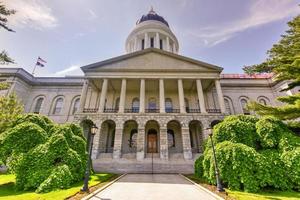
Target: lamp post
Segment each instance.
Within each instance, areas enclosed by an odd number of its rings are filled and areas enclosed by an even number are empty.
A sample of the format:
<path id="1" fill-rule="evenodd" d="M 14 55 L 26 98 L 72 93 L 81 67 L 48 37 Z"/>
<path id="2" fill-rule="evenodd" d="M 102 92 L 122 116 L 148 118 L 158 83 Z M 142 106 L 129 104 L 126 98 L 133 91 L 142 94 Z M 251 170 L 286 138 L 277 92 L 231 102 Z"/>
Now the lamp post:
<path id="1" fill-rule="evenodd" d="M 84 180 L 84 184 L 82 189 L 80 190 L 86 192 L 89 190 L 88 185 L 89 178 L 90 174 L 91 158 L 91 157 L 93 142 L 94 135 L 95 135 L 98 129 L 98 128 L 94 123 L 91 127 L 89 136 L 90 138 L 89 147 L 87 163 L 85 174 Z"/>
<path id="2" fill-rule="evenodd" d="M 216 157 L 214 144 L 213 141 L 212 137 L 213 133 L 213 129 L 212 128 L 208 128 L 207 130 L 211 130 L 211 133 L 210 131 L 209 136 L 211 141 L 213 153 L 214 161 L 215 169 L 215 173 L 217 185 L 217 191 L 220 192 L 224 192 L 224 188 L 223 188 L 219 174 L 219 171 Z"/>

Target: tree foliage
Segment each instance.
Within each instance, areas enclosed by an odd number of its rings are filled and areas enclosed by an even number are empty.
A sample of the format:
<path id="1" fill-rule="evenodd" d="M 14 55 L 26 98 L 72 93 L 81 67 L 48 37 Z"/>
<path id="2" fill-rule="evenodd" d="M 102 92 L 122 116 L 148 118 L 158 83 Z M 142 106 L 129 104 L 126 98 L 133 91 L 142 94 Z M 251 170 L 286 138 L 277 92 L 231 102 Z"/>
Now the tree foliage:
<path id="1" fill-rule="evenodd" d="M 213 141 L 216 147 L 216 155 L 218 162 L 219 170 L 221 178 L 226 186 L 230 189 L 237 190 L 243 190 L 249 192 L 255 192 L 264 187 L 271 187 L 282 190 L 293 189 L 300 190 L 300 137 L 293 134 L 283 122 L 273 117 L 263 117 L 259 119 L 253 116 L 239 116 L 227 116 L 223 121 L 214 127 Z M 195 163 L 195 175 L 205 179 L 212 184 L 216 184 L 214 163 L 211 145 L 207 143 L 203 156 L 199 157 Z"/>
<path id="2" fill-rule="evenodd" d="M 15 14 L 16 11 L 15 10 L 11 10 L 6 8 L 5 5 L 0 2 L 0 28 L 3 28 L 8 31 L 13 32 L 14 32 L 7 24 L 8 20 L 7 17 L 13 14 Z M 6 51 L 2 51 L 1 53 L 0 51 L 0 64 L 5 64 L 14 63 L 14 60 L 9 57 Z"/>
<path id="3" fill-rule="evenodd" d="M 0 135 L 9 127 L 11 127 L 14 121 L 19 115 L 23 113 L 23 106 L 18 100 L 15 94 L 11 94 L 13 95 L 5 96 L 0 96 Z"/>
<path id="4" fill-rule="evenodd" d="M 260 64 L 252 66 L 245 67 L 244 70 L 247 74 L 270 72 L 275 74 L 275 78 L 280 81 L 285 80 L 290 81 L 287 88 L 283 90 L 289 90 L 294 88 L 300 85 L 300 14 L 292 20 L 293 21 L 288 22 L 289 30 L 286 31 L 286 34 L 282 35 L 282 39 L 276 44 L 268 51 L 268 57 L 266 61 Z M 278 100 L 287 104 L 279 107 L 266 106 L 255 102 L 251 102 L 248 106 L 248 108 L 255 111 L 260 115 L 273 115 L 281 119 L 295 119 L 300 117 L 300 93 L 291 96 L 283 97 L 278 98 Z"/>
<path id="5" fill-rule="evenodd" d="M 71 184 L 82 180 L 85 170 L 85 166 L 87 159 L 86 142 L 81 129 L 78 125 L 72 124 L 59 125 L 54 123 L 46 117 L 34 114 L 26 114 L 18 117 L 13 123 L 11 127 L 7 129 L 4 133 L 0 135 L 0 157 L 3 163 L 7 165 L 9 171 L 16 175 L 16 188 L 20 190 L 25 190 L 34 189 L 38 192 L 48 192 L 54 189 L 64 188 L 68 188 Z"/>

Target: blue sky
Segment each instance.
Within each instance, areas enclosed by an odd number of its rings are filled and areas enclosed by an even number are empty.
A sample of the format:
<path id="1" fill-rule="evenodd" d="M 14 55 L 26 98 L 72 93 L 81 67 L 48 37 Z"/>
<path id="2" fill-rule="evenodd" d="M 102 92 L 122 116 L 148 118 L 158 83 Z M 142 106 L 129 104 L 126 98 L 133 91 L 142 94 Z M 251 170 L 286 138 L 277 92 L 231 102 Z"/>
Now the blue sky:
<path id="1" fill-rule="evenodd" d="M 9 7 L 18 10 L 16 14 L 9 18 L 9 24 L 17 33 L 11 33 L 0 29 L 0 50 L 5 49 L 17 63 L 11 66 L 22 67 L 31 72 L 38 56 L 47 61 L 46 67 L 37 69 L 36 76 L 50 76 L 81 75 L 79 67 L 88 64 L 124 54 L 125 50 L 124 45 L 126 38 L 135 25 L 135 22 L 153 6 L 155 11 L 166 19 L 179 41 L 179 54 L 223 67 L 225 73 L 242 73 L 242 66 L 260 63 L 266 58 L 266 53 L 287 29 L 286 23 L 300 12 L 299 1 L 295 0 L 121 0 L 0 0 Z"/>

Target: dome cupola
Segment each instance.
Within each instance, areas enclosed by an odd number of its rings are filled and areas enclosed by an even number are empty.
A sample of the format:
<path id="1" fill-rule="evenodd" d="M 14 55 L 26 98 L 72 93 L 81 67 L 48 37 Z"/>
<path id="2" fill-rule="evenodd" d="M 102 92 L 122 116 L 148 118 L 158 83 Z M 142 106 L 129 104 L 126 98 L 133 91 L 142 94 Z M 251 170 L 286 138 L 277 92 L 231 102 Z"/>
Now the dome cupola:
<path id="1" fill-rule="evenodd" d="M 137 22 L 135 27 L 126 39 L 126 43 L 125 48 L 127 53 L 130 53 L 148 48 L 156 48 L 178 54 L 179 46 L 178 41 L 176 37 L 171 30 L 167 21 L 163 17 L 159 15 L 152 8 L 147 14 L 142 16 Z"/>

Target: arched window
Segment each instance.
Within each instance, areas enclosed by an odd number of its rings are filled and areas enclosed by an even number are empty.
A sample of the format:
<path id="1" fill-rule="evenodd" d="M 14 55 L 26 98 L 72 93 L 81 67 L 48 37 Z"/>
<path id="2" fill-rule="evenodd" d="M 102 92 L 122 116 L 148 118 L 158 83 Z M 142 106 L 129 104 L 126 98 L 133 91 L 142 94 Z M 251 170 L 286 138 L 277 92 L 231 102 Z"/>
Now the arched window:
<path id="1" fill-rule="evenodd" d="M 231 103 L 229 99 L 225 98 L 224 100 L 225 108 L 227 114 L 233 114 L 231 106 Z"/>
<path id="2" fill-rule="evenodd" d="M 259 98 L 259 103 L 263 105 L 267 105 L 267 103 L 265 99 L 261 98 L 260 100 Z"/>
<path id="3" fill-rule="evenodd" d="M 243 112 L 243 114 L 248 115 L 250 115 L 250 113 L 248 109 L 247 108 L 247 100 L 245 99 L 241 99 L 240 101 Z"/>
<path id="4" fill-rule="evenodd" d="M 136 112 L 135 113 L 139 112 L 139 98 L 135 97 L 132 101 L 132 112 Z"/>
<path id="5" fill-rule="evenodd" d="M 175 138 L 174 131 L 170 129 L 167 130 L 168 144 L 169 149 L 171 147 L 175 147 Z"/>
<path id="6" fill-rule="evenodd" d="M 148 109 L 151 110 L 155 110 L 156 108 L 156 99 L 154 98 L 150 98 L 148 104 Z"/>
<path id="7" fill-rule="evenodd" d="M 130 134 L 129 147 L 134 148 L 136 148 L 137 144 L 137 129 L 132 129 Z"/>
<path id="8" fill-rule="evenodd" d="M 52 114 L 59 114 L 61 112 L 63 104 L 63 98 L 62 97 L 58 98 L 55 102 L 53 112 Z"/>
<path id="9" fill-rule="evenodd" d="M 78 111 L 80 103 L 80 99 L 78 97 L 74 102 L 73 107 L 72 114 L 74 114 Z"/>
<path id="10" fill-rule="evenodd" d="M 120 98 L 118 97 L 115 102 L 115 109 L 118 110 L 119 108 Z"/>
<path id="11" fill-rule="evenodd" d="M 167 113 L 172 112 L 173 108 L 172 102 L 171 98 L 166 98 L 165 101 L 165 109 Z"/>
<path id="12" fill-rule="evenodd" d="M 36 101 L 36 103 L 33 111 L 34 113 L 39 114 L 41 109 L 42 104 L 44 99 L 43 97 L 39 97 Z"/>
<path id="13" fill-rule="evenodd" d="M 186 97 L 185 99 L 184 97 L 185 105 L 186 112 L 189 112 L 189 101 Z"/>

